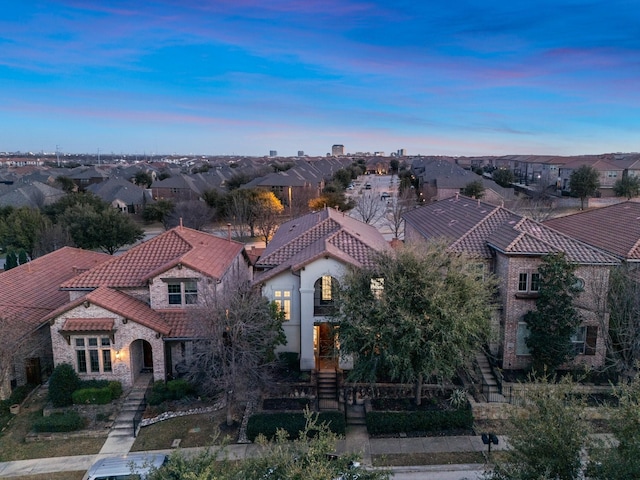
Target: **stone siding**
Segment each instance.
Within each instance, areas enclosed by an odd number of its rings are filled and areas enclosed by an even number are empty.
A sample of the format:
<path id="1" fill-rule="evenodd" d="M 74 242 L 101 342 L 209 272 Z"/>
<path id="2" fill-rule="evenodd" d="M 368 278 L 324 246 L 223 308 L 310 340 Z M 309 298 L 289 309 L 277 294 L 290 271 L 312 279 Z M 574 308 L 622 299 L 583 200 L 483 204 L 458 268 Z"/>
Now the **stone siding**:
<path id="1" fill-rule="evenodd" d="M 148 341 L 151 346 L 153 358 L 153 372 L 154 380 L 164 380 L 165 376 L 164 353 L 163 339 L 153 330 L 128 319 L 124 324 L 124 318 L 99 306 L 91 305 L 87 307 L 81 305 L 56 318 L 51 323 L 51 336 L 54 362 L 56 366 L 62 363 L 69 363 L 77 370 L 77 362 L 74 338 L 79 337 L 97 336 L 89 332 L 80 332 L 70 338 L 70 344 L 60 332 L 68 318 L 114 318 L 114 342 L 111 346 L 111 352 L 112 372 L 91 372 L 79 374 L 82 379 L 100 379 L 120 381 L 125 388 L 131 387 L 142 367 L 142 340 Z M 116 358 L 116 352 L 119 352 L 119 358 Z"/>

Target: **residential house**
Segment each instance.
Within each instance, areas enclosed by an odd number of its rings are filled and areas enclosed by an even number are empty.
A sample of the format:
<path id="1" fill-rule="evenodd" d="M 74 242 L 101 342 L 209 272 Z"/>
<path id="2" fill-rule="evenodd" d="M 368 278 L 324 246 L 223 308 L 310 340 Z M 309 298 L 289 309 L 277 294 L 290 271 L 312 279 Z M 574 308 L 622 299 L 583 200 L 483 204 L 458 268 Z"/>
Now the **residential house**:
<path id="1" fill-rule="evenodd" d="M 6 397 L 14 387 L 28 383 L 39 384 L 51 372 L 53 365 L 49 324 L 42 321 L 45 316 L 68 302 L 69 298 L 68 293 L 60 290 L 58 286 L 67 280 L 112 258 L 110 255 L 68 247 L 64 247 L 60 249 L 0 274 L 0 288 L 2 292 L 0 303 L 0 324 L 2 328 L 2 335 L 0 339 L 0 399 Z"/>
<path id="2" fill-rule="evenodd" d="M 640 263 L 640 203 L 628 201 L 594 209 L 581 211 L 573 214 L 555 218 L 545 221 L 544 225 L 554 229 L 585 243 L 592 245 L 613 255 L 622 261 L 629 263 Z"/>
<path id="3" fill-rule="evenodd" d="M 613 163 L 614 159 L 609 156 L 581 156 L 573 158 L 568 162 L 559 168 L 558 176 L 558 180 L 561 190 L 566 192 L 570 192 L 570 184 L 571 174 L 579 168 L 585 165 L 592 167 L 598 172 L 600 186 L 598 190 L 597 196 L 610 197 L 614 196 L 613 187 L 616 181 L 623 178 L 624 166 Z"/>
<path id="4" fill-rule="evenodd" d="M 110 178 L 104 182 L 88 186 L 86 190 L 94 194 L 112 206 L 124 213 L 140 214 L 146 205 L 154 202 L 152 197 L 150 191 L 131 182 L 122 178 Z"/>
<path id="5" fill-rule="evenodd" d="M 70 363 L 82 378 L 96 378 L 120 381 L 125 386 L 131 386 L 141 371 L 152 372 L 155 380 L 164 380 L 185 372 L 190 359 L 193 343 L 200 335 L 195 316 L 189 315 L 189 310 L 203 304 L 237 285 L 251 280 L 252 272 L 242 243 L 179 226 L 133 248 L 125 253 L 60 284 L 60 288 L 68 295 L 67 303 L 44 317 L 50 326 L 54 364 Z"/>
<path id="6" fill-rule="evenodd" d="M 495 274 L 499 281 L 499 309 L 495 312 L 493 327 L 497 341 L 491 345 L 492 353 L 500 359 L 502 368 L 510 370 L 524 369 L 530 365 L 530 356 L 525 342 L 527 327 L 522 317 L 529 311 L 534 309 L 540 283 L 538 270 L 542 257 L 551 253 L 564 252 L 569 260 L 577 266 L 576 272 L 582 291 L 575 302 L 584 321 L 573 337 L 574 346 L 578 355 L 573 364 L 594 367 L 600 367 L 605 360 L 606 349 L 602 331 L 609 328 L 605 293 L 611 267 L 619 263 L 618 259 L 605 251 L 500 207 L 461 196 L 454 197 L 412 210 L 405 214 L 405 242 L 445 239 L 451 251 L 466 253 L 476 260 L 479 271 Z"/>
<path id="7" fill-rule="evenodd" d="M 300 353 L 300 370 L 312 370 L 331 365 L 338 366 L 334 346 L 335 342 L 331 326 L 331 315 L 335 306 L 335 291 L 348 266 L 371 266 L 376 253 L 391 248 L 376 228 L 361 222 L 335 209 L 325 209 L 292 220 L 281 225 L 256 264 L 256 273 L 254 284 L 260 287 L 264 296 L 278 303 L 285 313 L 284 329 L 288 343 L 279 350 Z M 343 363 L 341 367 L 349 366 Z"/>
<path id="8" fill-rule="evenodd" d="M 198 184 L 190 175 L 180 173 L 161 180 L 157 180 L 152 183 L 151 187 L 153 198 L 157 200 L 162 199 L 168 199 L 177 201 L 198 200 L 201 196 L 203 192 L 203 186 Z"/>

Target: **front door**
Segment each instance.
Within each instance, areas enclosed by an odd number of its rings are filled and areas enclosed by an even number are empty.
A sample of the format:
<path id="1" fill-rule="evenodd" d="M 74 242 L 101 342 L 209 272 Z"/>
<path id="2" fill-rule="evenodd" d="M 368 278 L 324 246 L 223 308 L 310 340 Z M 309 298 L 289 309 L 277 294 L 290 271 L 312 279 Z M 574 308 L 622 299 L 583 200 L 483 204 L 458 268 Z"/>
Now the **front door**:
<path id="1" fill-rule="evenodd" d="M 325 369 L 335 369 L 337 366 L 337 354 L 335 346 L 335 332 L 332 324 L 328 322 L 322 322 L 314 326 L 314 335 L 316 358 L 316 369 L 320 370 Z"/>
<path id="2" fill-rule="evenodd" d="M 142 372 L 153 372 L 153 359 L 152 348 L 150 343 L 146 341 L 142 341 L 143 349 L 143 365 Z"/>
<path id="3" fill-rule="evenodd" d="M 40 358 L 36 357 L 26 359 L 26 378 L 28 384 L 38 385 L 42 383 L 42 380 L 40 364 Z"/>

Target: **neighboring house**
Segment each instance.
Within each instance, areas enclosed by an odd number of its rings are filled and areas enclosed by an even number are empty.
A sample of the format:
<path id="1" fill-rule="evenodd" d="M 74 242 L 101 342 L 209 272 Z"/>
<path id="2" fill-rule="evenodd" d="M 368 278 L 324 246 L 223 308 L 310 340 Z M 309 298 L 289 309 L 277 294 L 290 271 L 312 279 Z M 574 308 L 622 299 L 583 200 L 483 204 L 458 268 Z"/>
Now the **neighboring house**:
<path id="1" fill-rule="evenodd" d="M 421 190 L 424 196 L 425 201 L 429 202 L 442 200 L 463 192 L 466 186 L 474 182 L 480 182 L 484 189 L 482 199 L 490 203 L 497 204 L 513 200 L 514 196 L 513 188 L 503 188 L 491 180 L 478 175 L 455 164 L 452 159 L 445 157 L 432 157 L 415 162 L 412 166 L 412 170 L 419 180 Z"/>
<path id="2" fill-rule="evenodd" d="M 530 358 L 525 342 L 527 331 L 523 318 L 527 312 L 534 309 L 539 287 L 539 275 L 537 271 L 543 256 L 551 253 L 564 252 L 569 261 L 577 265 L 576 276 L 580 279 L 582 291 L 575 302 L 584 320 L 572 340 L 578 355 L 573 364 L 594 367 L 604 365 L 606 350 L 602 330 L 608 328 L 608 312 L 606 306 L 606 292 L 610 268 L 619 263 L 618 259 L 601 249 L 589 245 L 544 225 L 518 215 L 506 209 L 461 196 L 454 197 L 409 211 L 405 215 L 405 242 L 445 239 L 453 252 L 463 252 L 476 259 L 479 270 L 496 275 L 499 281 L 499 307 L 493 320 L 497 342 L 491 346 L 492 353 L 500 359 L 502 368 L 510 370 L 522 369 L 530 366 Z"/>
<path id="3" fill-rule="evenodd" d="M 104 182 L 87 187 L 87 191 L 91 192 L 113 207 L 118 209 L 124 213 L 140 214 L 147 204 L 156 202 L 152 198 L 149 190 L 134 184 L 127 180 L 120 178 L 111 178 Z"/>
<path id="4" fill-rule="evenodd" d="M 334 347 L 335 342 L 331 325 L 331 315 L 335 306 L 335 292 L 341 277 L 349 266 L 371 266 L 376 253 L 391 248 L 377 229 L 333 209 L 325 209 L 292 220 L 281 225 L 257 263 L 254 284 L 260 286 L 264 296 L 278 303 L 285 312 L 286 320 L 283 325 L 288 343 L 279 350 L 300 353 L 300 370 L 312 370 L 337 364 Z"/>
<path id="5" fill-rule="evenodd" d="M 640 263 L 640 203 L 628 201 L 604 207 L 583 211 L 569 215 L 548 220 L 543 224 L 572 237 L 606 251 L 621 260 L 630 263 Z"/>
<path id="6" fill-rule="evenodd" d="M 40 182 L 34 182 L 31 184 L 15 184 L 2 190 L 0 197 L 0 205 L 7 206 L 11 206 L 16 208 L 27 207 L 38 209 L 56 202 L 65 196 L 65 192 L 60 189 L 51 186 Z"/>
<path id="7" fill-rule="evenodd" d="M 189 175 L 183 174 L 178 174 L 161 180 L 157 180 L 152 183 L 151 187 L 153 198 L 157 200 L 162 199 L 168 199 L 178 201 L 198 200 L 201 196 L 203 192 L 203 185 L 200 185 L 194 178 Z"/>
<path id="8" fill-rule="evenodd" d="M 28 383 L 40 384 L 53 367 L 49 324 L 43 321 L 43 317 L 69 301 L 68 293 L 59 289 L 60 284 L 75 276 L 112 258 L 110 255 L 68 247 L 65 247 L 0 274 L 0 288 L 2 292 L 0 303 L 0 324 L 2 328 L 2 335 L 0 339 L 0 399 L 6 397 L 14 387 Z"/>
<path id="9" fill-rule="evenodd" d="M 598 172 L 600 186 L 596 196 L 610 197 L 614 196 L 613 187 L 616 181 L 622 179 L 625 168 L 623 166 L 612 163 L 613 159 L 608 156 L 602 158 L 594 156 L 583 156 L 579 157 L 571 157 L 571 160 L 559 168 L 558 178 L 558 182 L 562 191 L 570 192 L 570 188 L 571 174 L 579 168 L 585 165 L 590 166 Z"/>
<path id="10" fill-rule="evenodd" d="M 152 372 L 155 380 L 164 380 L 185 372 L 193 345 L 192 341 L 199 337 L 198 326 L 188 310 L 194 306 L 201 305 L 241 282 L 250 282 L 252 273 L 243 244 L 184 227 L 176 227 L 108 261 L 61 284 L 61 289 L 67 293 L 68 302 L 45 317 L 51 326 L 51 339 L 54 364 L 71 363 L 82 378 L 95 378 L 121 381 L 124 386 L 131 386 L 141 371 Z"/>

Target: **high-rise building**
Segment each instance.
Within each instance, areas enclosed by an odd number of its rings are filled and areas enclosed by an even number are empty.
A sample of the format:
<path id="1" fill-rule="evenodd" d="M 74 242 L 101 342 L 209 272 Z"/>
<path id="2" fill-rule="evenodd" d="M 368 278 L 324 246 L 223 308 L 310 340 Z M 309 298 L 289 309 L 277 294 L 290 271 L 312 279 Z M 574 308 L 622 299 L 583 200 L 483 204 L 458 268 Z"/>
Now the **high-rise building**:
<path id="1" fill-rule="evenodd" d="M 407 155 L 406 150 L 407 149 L 402 148 L 397 151 L 397 156 L 403 157 Z"/>
<path id="2" fill-rule="evenodd" d="M 304 152 L 303 150 L 299 150 L 297 156 L 300 157 L 304 156 Z"/>
<path id="3" fill-rule="evenodd" d="M 344 145 L 338 144 L 336 144 L 332 146 L 332 156 L 343 156 L 344 154 Z"/>
<path id="4" fill-rule="evenodd" d="M 270 150 L 269 155 L 271 157 L 276 157 L 277 155 L 277 151 L 275 150 Z"/>

